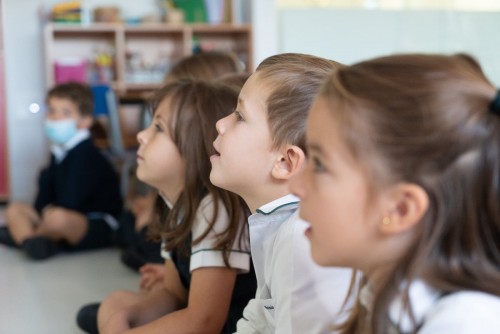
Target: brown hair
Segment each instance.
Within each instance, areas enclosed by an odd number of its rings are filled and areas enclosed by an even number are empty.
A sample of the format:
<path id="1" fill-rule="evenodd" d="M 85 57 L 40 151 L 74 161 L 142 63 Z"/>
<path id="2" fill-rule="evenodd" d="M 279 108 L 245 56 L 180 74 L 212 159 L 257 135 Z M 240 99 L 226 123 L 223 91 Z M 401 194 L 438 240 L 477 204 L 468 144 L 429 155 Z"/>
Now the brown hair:
<path id="1" fill-rule="evenodd" d="M 218 78 L 227 75 L 245 75 L 242 73 L 243 67 L 235 54 L 229 52 L 217 51 L 211 51 L 192 55 L 182 59 L 172 67 L 165 77 L 165 84 L 169 84 L 181 80 L 210 81 L 217 82 Z M 159 195 L 155 203 L 157 211 L 163 211 L 164 204 L 162 199 Z M 154 227 L 149 230 L 148 237 L 155 240 L 159 233 Z M 165 220 L 157 216 L 150 219 L 153 220 L 159 220 L 163 221 Z M 242 86 L 234 85 L 232 88 L 240 90 Z M 153 97 L 155 99 L 154 94 L 151 94 Z M 165 212 L 164 216 L 167 217 Z"/>
<path id="2" fill-rule="evenodd" d="M 237 90 L 238 91 L 240 91 L 243 86 L 248 79 L 250 75 L 247 73 L 227 73 L 213 80 L 213 81 L 233 88 Z"/>
<path id="3" fill-rule="evenodd" d="M 184 58 L 177 63 L 166 76 L 165 82 L 168 83 L 178 80 L 185 79 L 209 81 L 228 73 L 238 73 L 243 71 L 241 63 L 233 53 L 218 51 L 213 51 L 209 52 L 204 52 Z"/>
<path id="4" fill-rule="evenodd" d="M 286 144 L 298 145 L 305 153 L 305 131 L 308 112 L 314 98 L 324 80 L 335 70 L 342 66 L 337 62 L 310 55 L 294 53 L 284 53 L 269 57 L 260 63 L 256 70 L 257 77 L 262 78 L 269 93 L 266 103 L 268 120 L 273 140 L 273 148 L 277 149 Z"/>
<path id="5" fill-rule="evenodd" d="M 178 81 L 165 85 L 156 95 L 153 104 L 153 111 L 167 97 L 171 98 L 171 114 L 168 124 L 172 138 L 185 162 L 186 169 L 184 182 L 185 186 L 178 200 L 166 216 L 162 210 L 157 213 L 159 218 L 153 221 L 151 228 L 165 240 L 166 250 L 180 249 L 186 254 L 186 242 L 191 236 L 191 231 L 200 203 L 205 196 L 211 195 L 214 207 L 214 213 L 205 232 L 198 238 L 192 241 L 193 245 L 199 242 L 211 231 L 219 212 L 221 203 L 228 214 L 230 223 L 225 231 L 218 234 L 219 238 L 215 248 L 223 251 L 225 263 L 228 265 L 229 252 L 240 229 L 246 228 L 245 219 L 248 213 L 247 207 L 239 196 L 214 186 L 209 179 L 211 168 L 210 156 L 215 153 L 212 143 L 217 136 L 215 125 L 218 120 L 230 114 L 237 102 L 238 91 L 226 86 L 206 82 L 184 81 Z M 246 240 L 239 240 L 241 246 Z"/>
<path id="6" fill-rule="evenodd" d="M 330 104 L 331 113 L 340 124 L 339 129 L 353 155 L 371 176 L 373 193 L 385 185 L 407 182 L 421 186 L 429 197 L 429 208 L 417 226 L 417 238 L 394 266 L 389 276 L 374 293 L 373 314 L 365 316 L 367 311 L 358 302 L 349 319 L 342 327 L 344 333 L 388 333 L 388 305 L 399 292 L 406 301 L 405 310 L 413 319 L 413 313 L 409 305 L 408 284 L 418 278 L 445 294 L 461 290 L 480 291 L 500 296 L 500 198 L 500 118 L 488 110 L 496 90 L 483 74 L 479 65 L 472 57 L 464 55 L 445 56 L 435 55 L 396 55 L 366 61 L 339 70 L 328 79 L 319 94 Z M 375 157 L 380 164 L 372 164 Z"/>
<path id="7" fill-rule="evenodd" d="M 92 92 L 89 86 L 84 84 L 73 82 L 68 82 L 57 85 L 50 89 L 47 94 L 46 101 L 48 103 L 50 99 L 55 97 L 58 98 L 67 99 L 73 102 L 78 108 L 79 112 L 81 116 L 88 116 L 92 117 L 94 108 L 93 97 Z"/>

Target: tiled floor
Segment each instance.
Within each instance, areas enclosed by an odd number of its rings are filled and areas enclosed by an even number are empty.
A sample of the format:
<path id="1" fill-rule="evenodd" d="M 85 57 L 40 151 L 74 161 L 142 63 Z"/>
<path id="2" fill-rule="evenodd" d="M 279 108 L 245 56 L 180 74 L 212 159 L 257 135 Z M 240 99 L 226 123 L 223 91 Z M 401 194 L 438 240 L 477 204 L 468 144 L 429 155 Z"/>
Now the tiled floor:
<path id="1" fill-rule="evenodd" d="M 114 290 L 124 288 L 135 290 L 138 284 L 138 274 L 125 267 L 119 260 L 119 250 L 111 249 L 88 252 L 77 254 L 63 254 L 42 262 L 34 262 L 29 260 L 19 251 L 0 245 L 0 333 L 11 334 L 63 334 L 82 333 L 76 325 L 75 318 L 77 311 L 81 305 L 89 302 L 98 301 Z"/>

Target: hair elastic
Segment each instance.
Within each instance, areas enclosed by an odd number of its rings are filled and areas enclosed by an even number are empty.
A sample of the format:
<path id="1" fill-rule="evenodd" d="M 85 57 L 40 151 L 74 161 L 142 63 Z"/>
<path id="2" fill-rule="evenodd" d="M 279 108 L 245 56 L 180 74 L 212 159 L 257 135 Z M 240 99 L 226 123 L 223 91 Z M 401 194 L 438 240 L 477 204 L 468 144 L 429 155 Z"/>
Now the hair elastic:
<path id="1" fill-rule="evenodd" d="M 494 113 L 495 115 L 500 116 L 500 89 L 496 91 L 498 92 L 497 93 L 494 98 L 490 105 L 490 111 Z"/>

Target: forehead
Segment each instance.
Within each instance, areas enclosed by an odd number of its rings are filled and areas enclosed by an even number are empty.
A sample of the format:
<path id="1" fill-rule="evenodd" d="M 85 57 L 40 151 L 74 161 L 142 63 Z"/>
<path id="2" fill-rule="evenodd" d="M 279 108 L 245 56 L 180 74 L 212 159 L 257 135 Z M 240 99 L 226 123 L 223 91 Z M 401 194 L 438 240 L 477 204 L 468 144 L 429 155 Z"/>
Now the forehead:
<path id="1" fill-rule="evenodd" d="M 154 116 L 157 117 L 165 118 L 169 116 L 171 112 L 172 101 L 172 97 L 170 95 L 166 95 L 161 101 L 158 105 L 156 109 L 154 111 Z"/>
<path id="2" fill-rule="evenodd" d="M 264 115 L 267 115 L 267 100 L 270 94 L 270 87 L 257 71 L 256 73 L 252 74 L 249 78 L 245 83 L 240 92 L 238 100 L 240 107 L 243 107 L 245 112 L 249 112 L 252 113 L 257 110 L 262 111 Z"/>
<path id="3" fill-rule="evenodd" d="M 319 96 L 314 100 L 310 110 L 307 122 L 307 129 L 306 138 L 308 149 L 313 151 L 320 150 L 328 156 L 333 152 L 341 152 L 348 155 L 345 141 L 340 132 L 340 125 L 331 109 L 333 105 L 323 97 Z"/>
<path id="4" fill-rule="evenodd" d="M 64 115 L 72 117 L 80 117 L 81 113 L 79 106 L 74 102 L 70 99 L 65 97 L 57 97 L 53 96 L 47 100 L 48 110 L 49 112 L 58 114 L 64 112 Z"/>
<path id="5" fill-rule="evenodd" d="M 307 135 L 308 138 L 323 137 L 338 137 L 338 123 L 330 109 L 332 107 L 331 103 L 321 96 L 317 96 L 314 100 L 311 106 L 308 118 L 307 125 L 308 130 Z"/>
<path id="6" fill-rule="evenodd" d="M 77 108 L 77 104 L 72 100 L 69 97 L 65 97 L 53 96 L 48 99 L 48 104 L 52 106 L 53 105 L 64 106 L 73 108 Z"/>

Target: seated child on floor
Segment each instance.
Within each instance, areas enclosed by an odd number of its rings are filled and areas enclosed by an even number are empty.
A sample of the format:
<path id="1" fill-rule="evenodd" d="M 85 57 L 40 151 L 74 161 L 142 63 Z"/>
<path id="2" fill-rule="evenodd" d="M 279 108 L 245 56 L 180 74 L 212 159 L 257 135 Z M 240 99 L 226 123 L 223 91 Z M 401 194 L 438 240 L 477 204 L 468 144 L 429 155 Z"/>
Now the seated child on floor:
<path id="1" fill-rule="evenodd" d="M 215 152 L 212 143 L 216 136 L 215 124 L 217 120 L 231 113 L 239 92 L 227 86 L 201 82 L 177 81 L 167 85 L 157 93 L 153 121 L 149 127 L 138 134 L 138 178 L 156 188 L 163 198 L 163 208 L 170 207 L 169 213 L 165 216 L 160 211 L 155 225 L 164 242 L 165 274 L 162 287 L 145 294 L 124 290 L 115 292 L 104 300 L 98 311 L 99 333 L 188 333 L 234 333 L 236 322 L 241 316 L 243 308 L 254 295 L 256 287 L 255 276 L 250 260 L 247 229 L 245 222 L 246 206 L 236 195 L 213 186 L 209 181 L 210 157 Z"/>
<path id="2" fill-rule="evenodd" d="M 299 199 L 289 193 L 288 185 L 305 164 L 305 128 L 309 107 L 322 82 L 341 65 L 333 61 L 309 55 L 286 53 L 272 56 L 264 60 L 246 82 L 240 92 L 236 108 L 232 114 L 219 120 L 216 125 L 218 136 L 214 143 L 215 153 L 211 158 L 212 167 L 210 179 L 214 185 L 240 195 L 248 205 L 252 213 L 248 220 L 250 235 L 251 253 L 257 279 L 257 292 L 244 310 L 243 315 L 237 324 L 237 333 L 325 333 L 341 316 L 340 312 L 347 296 L 352 270 L 347 268 L 322 268 L 315 264 L 310 256 L 308 242 L 304 234 L 306 224 L 298 218 Z"/>
<path id="3" fill-rule="evenodd" d="M 15 201 L 7 206 L 7 227 L 2 228 L 0 235 L 0 242 L 8 245 L 20 247 L 32 259 L 46 259 L 61 250 L 84 250 L 105 247 L 112 244 L 113 229 L 117 228 L 116 216 L 121 212 L 122 204 L 118 176 L 110 163 L 94 145 L 90 137 L 89 129 L 93 123 L 93 101 L 90 87 L 77 83 L 65 83 L 54 87 L 48 92 L 46 101 L 48 106 L 45 128 L 45 132 L 51 143 L 51 154 L 49 166 L 41 171 L 38 181 L 39 185 L 34 205 Z"/>

